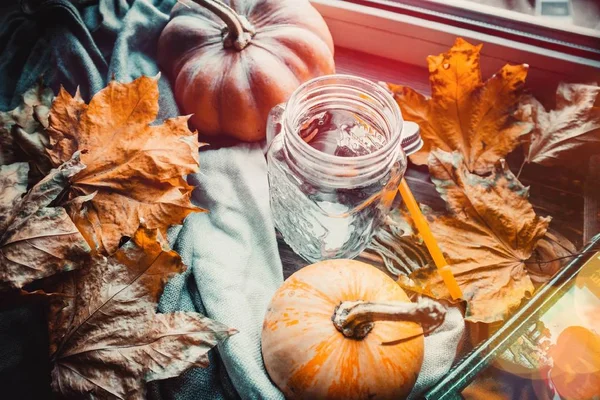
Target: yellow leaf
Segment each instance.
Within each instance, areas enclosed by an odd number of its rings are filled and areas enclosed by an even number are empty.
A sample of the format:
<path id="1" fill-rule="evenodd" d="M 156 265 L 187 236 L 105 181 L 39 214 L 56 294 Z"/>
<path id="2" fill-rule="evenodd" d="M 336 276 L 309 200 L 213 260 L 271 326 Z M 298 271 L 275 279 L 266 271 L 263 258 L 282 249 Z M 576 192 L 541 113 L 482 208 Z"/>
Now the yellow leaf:
<path id="1" fill-rule="evenodd" d="M 181 223 L 190 212 L 201 210 L 189 201 L 193 187 L 186 183 L 184 176 L 198 171 L 198 142 L 196 133 L 189 131 L 187 124 L 188 117 L 169 118 L 162 124 L 153 124 L 158 112 L 158 78 L 142 77 L 126 85 L 113 81 L 94 96 L 88 105 L 77 95 L 73 97 L 62 89 L 52 105 L 49 130 L 51 148 L 48 153 L 55 164 L 62 162 L 78 149 L 82 152 L 81 160 L 88 167 L 73 178 L 68 200 L 81 196 L 88 196 L 89 200 L 83 204 L 71 203 L 69 213 L 92 247 L 110 255 L 115 252 L 122 237 L 133 235 L 142 221 L 149 230 L 157 228 L 164 232 L 171 225 Z"/>
<path id="2" fill-rule="evenodd" d="M 411 89 L 400 85 L 388 84 L 388 88 L 392 91 L 405 119 L 419 124 L 424 143 L 422 150 L 411 156 L 411 160 L 417 164 L 427 164 L 428 154 L 434 149 L 440 149 L 448 152 L 457 151 L 461 153 L 470 172 L 483 174 L 491 171 L 497 161 L 505 156 L 517 146 L 520 136 L 527 133 L 532 125 L 525 123 L 518 123 L 512 116 L 519 102 L 527 73 L 527 65 L 507 65 L 485 82 L 481 81 L 480 58 L 481 45 L 473 46 L 459 37 L 452 48 L 446 53 L 428 57 L 428 61 L 432 96 L 428 99 Z"/>

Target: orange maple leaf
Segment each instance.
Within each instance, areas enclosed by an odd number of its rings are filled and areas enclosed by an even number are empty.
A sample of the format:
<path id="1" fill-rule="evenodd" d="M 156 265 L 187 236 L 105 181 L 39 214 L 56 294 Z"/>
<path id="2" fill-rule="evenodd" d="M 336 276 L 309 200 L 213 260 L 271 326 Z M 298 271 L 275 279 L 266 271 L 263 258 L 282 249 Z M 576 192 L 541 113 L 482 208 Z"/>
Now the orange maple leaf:
<path id="1" fill-rule="evenodd" d="M 473 46 L 459 37 L 450 50 L 437 56 L 428 56 L 428 62 L 432 95 L 430 100 L 407 86 L 388 84 L 406 120 L 415 122 L 420 125 L 424 145 L 421 150 L 410 157 L 413 162 L 420 165 L 426 165 L 430 151 L 437 148 L 448 152 L 459 151 L 463 156 L 469 171 L 482 174 L 492 171 L 497 161 L 505 156 L 518 145 L 520 136 L 527 133 L 531 125 L 518 122 L 511 116 L 518 105 L 527 73 L 528 65 L 507 65 L 485 82 L 482 81 L 480 66 L 480 53 L 482 45 Z"/>
<path id="2" fill-rule="evenodd" d="M 92 248 L 111 255 L 116 251 L 122 236 L 133 236 L 141 222 L 149 229 L 159 229 L 164 232 L 170 225 L 180 224 L 189 213 L 202 210 L 192 204 L 190 199 L 193 186 L 187 184 L 184 175 L 198 172 L 198 141 L 196 133 L 190 131 L 187 125 L 188 117 L 178 117 L 166 120 L 160 125 L 150 125 L 158 114 L 158 78 L 142 77 L 126 85 L 113 81 L 94 96 L 88 106 L 81 98 L 78 93 L 73 97 L 62 88 L 52 106 L 48 131 L 50 139 L 51 148 L 48 152 L 53 163 L 60 164 L 78 150 L 82 151 L 81 160 L 88 167 L 73 177 L 67 200 L 73 200 L 64 205 Z"/>
<path id="3" fill-rule="evenodd" d="M 482 177 L 468 171 L 460 153 L 448 153 L 437 150 L 431 153 L 429 163 L 430 173 L 438 191 L 447 203 L 450 214 L 439 215 L 425 210 L 431 229 L 446 257 L 468 304 L 465 318 L 470 321 L 490 323 L 503 320 L 528 296 L 535 290 L 525 262 L 530 258 L 539 241 L 546 233 L 551 218 L 537 216 L 528 199 L 528 189 L 521 184 L 503 162 L 498 163 L 490 176 Z M 436 298 L 451 300 L 450 295 L 436 268 L 433 266 L 416 270 L 409 277 L 401 276 L 398 283 L 414 291 L 425 293 Z"/>

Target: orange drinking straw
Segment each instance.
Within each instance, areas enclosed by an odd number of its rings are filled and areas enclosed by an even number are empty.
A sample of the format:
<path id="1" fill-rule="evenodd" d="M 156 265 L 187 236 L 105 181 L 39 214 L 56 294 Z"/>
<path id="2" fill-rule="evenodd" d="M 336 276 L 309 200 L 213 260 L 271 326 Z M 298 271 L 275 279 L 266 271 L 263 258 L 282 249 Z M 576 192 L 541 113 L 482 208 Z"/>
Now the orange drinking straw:
<path id="1" fill-rule="evenodd" d="M 399 191 L 406 205 L 419 233 L 423 240 L 436 266 L 439 273 L 448 289 L 451 296 L 456 300 L 462 298 L 462 292 L 439 247 L 436 240 L 432 234 L 428 224 L 419 207 L 404 177 L 399 186 Z"/>

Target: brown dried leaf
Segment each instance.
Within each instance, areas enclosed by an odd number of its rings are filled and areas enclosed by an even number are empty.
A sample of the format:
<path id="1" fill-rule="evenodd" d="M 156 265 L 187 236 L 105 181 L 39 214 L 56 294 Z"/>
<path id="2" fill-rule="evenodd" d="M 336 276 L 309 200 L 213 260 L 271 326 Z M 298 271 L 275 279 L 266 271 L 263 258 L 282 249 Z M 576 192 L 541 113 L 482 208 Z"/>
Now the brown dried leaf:
<path id="1" fill-rule="evenodd" d="M 405 274 L 409 274 L 413 271 L 434 264 L 428 251 L 423 242 L 417 234 L 414 227 L 410 224 L 411 220 L 407 210 L 397 208 L 392 210 L 386 219 L 384 224 L 378 229 L 368 246 L 366 252 L 375 253 L 382 259 L 384 265 L 389 273 L 396 277 Z"/>
<path id="2" fill-rule="evenodd" d="M 178 255 L 167 247 L 158 230 L 141 228 L 111 258 L 96 254 L 87 267 L 71 273 L 69 279 L 62 280 L 59 288 L 63 296 L 54 296 L 50 314 L 50 338 L 53 364 L 52 383 L 54 390 L 67 397 L 92 396 L 96 398 L 143 399 L 145 394 L 145 382 L 177 376 L 190 367 L 204 367 L 208 365 L 207 350 L 236 332 L 197 313 L 180 312 L 165 314 L 155 314 L 156 303 L 168 278 L 186 269 Z"/>
<path id="3" fill-rule="evenodd" d="M 539 242 L 532 255 L 526 262 L 528 273 L 533 283 L 536 288 L 549 281 L 552 276 L 568 263 L 577 252 L 576 246 L 565 237 L 551 228 Z"/>
<path id="4" fill-rule="evenodd" d="M 82 150 L 82 160 L 88 167 L 73 178 L 68 200 L 81 196 L 88 196 L 95 192 L 95 196 L 87 202 L 85 209 L 69 209 L 71 215 L 94 249 L 110 255 L 116 251 L 122 236 L 132 236 L 142 221 L 150 229 L 157 228 L 164 232 L 171 225 L 181 223 L 190 212 L 201 210 L 190 202 L 193 186 L 188 185 L 183 176 L 198 171 L 198 144 L 197 135 L 189 130 L 187 124 L 188 117 L 179 117 L 167 120 L 161 125 L 148 125 L 156 119 L 158 111 L 158 89 L 157 78 L 142 77 L 130 83 L 124 84 L 113 81 L 104 89 L 97 93 L 87 106 L 78 94 L 73 98 L 62 88 L 53 104 L 50 116 L 50 126 L 48 130 L 52 147 L 49 153 L 54 164 L 60 163 L 77 150 Z"/>
<path id="5" fill-rule="evenodd" d="M 45 87 L 40 79 L 36 85 L 23 94 L 23 101 L 18 107 L 10 111 L 0 113 L 0 165 L 4 165 L 19 162 L 30 162 L 35 171 L 38 180 L 50 170 L 51 166 L 45 149 L 48 144 L 48 137 L 45 129 L 48 125 L 48 114 L 54 95 L 51 89 Z"/>
<path id="6" fill-rule="evenodd" d="M 0 289 L 13 288 L 21 288 L 26 284 L 61 271 L 68 271 L 77 267 L 90 250 L 86 242 L 62 207 L 50 207 L 51 202 L 68 186 L 68 179 L 86 167 L 79 162 L 77 153 L 72 160 L 53 170 L 41 181 L 32 188 L 24 197 L 20 197 L 25 191 L 28 168 L 27 163 L 18 163 L 7 166 L 0 167 L 0 183 L 9 190 L 3 190 L 0 196 Z"/>
<path id="7" fill-rule="evenodd" d="M 501 161 L 489 177 L 482 177 L 468 172 L 460 154 L 435 151 L 430 154 L 430 173 L 438 191 L 447 203 L 450 215 L 436 215 L 425 209 L 433 233 L 445 254 L 467 303 L 466 320 L 489 323 L 505 319 L 534 289 L 524 261 L 530 258 L 539 240 L 545 235 L 550 219 L 538 217 L 527 199 L 528 191 Z M 436 269 L 433 267 L 416 271 L 400 283 L 406 286 L 416 286 L 416 290 L 439 298 L 451 300 L 450 296 Z"/>
<path id="8" fill-rule="evenodd" d="M 452 48 L 446 53 L 428 57 L 432 96 L 429 100 L 411 88 L 399 85 L 388 84 L 406 120 L 419 124 L 424 144 L 422 150 L 410 156 L 414 163 L 422 165 L 427 164 L 429 152 L 436 148 L 449 152 L 458 151 L 462 154 L 469 171 L 481 174 L 487 173 L 494 169 L 494 164 L 515 148 L 519 142 L 519 137 L 531 129 L 530 124 L 518 123 L 512 116 L 519 102 L 527 73 L 527 65 L 507 65 L 485 82 L 482 81 L 479 60 L 482 45 L 474 46 L 459 37 Z"/>
<path id="9" fill-rule="evenodd" d="M 515 115 L 519 120 L 532 125 L 533 129 L 524 142 L 524 147 L 526 162 L 542 164 L 547 166 L 574 163 L 578 164 L 586 159 L 585 155 L 598 154 L 600 150 L 600 106 L 596 105 L 600 99 L 600 86 L 594 85 L 561 83 L 557 89 L 556 100 L 556 109 L 547 112 L 541 103 L 531 96 L 524 99 Z"/>
<path id="10" fill-rule="evenodd" d="M 4 232 L 11 221 L 13 217 L 12 213 L 13 209 L 21 200 L 22 195 L 27 191 L 27 178 L 29 167 L 27 163 L 22 162 L 8 165 L 4 165 L 0 166 L 0 186 L 2 190 L 0 193 L 0 232 Z"/>

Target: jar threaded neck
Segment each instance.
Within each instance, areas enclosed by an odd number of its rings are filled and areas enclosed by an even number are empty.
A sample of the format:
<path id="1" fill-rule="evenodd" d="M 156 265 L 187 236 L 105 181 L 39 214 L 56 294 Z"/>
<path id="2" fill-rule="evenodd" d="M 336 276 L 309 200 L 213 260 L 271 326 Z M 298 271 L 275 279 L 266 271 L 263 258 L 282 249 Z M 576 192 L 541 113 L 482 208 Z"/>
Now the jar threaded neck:
<path id="1" fill-rule="evenodd" d="M 284 145 L 289 158 L 293 160 L 299 173 L 310 180 L 333 187 L 361 187 L 385 176 L 395 162 L 403 158 L 406 165 L 406 157 L 401 146 L 403 120 L 398 107 L 393 98 L 385 89 L 370 81 L 359 77 L 344 75 L 328 75 L 310 81 L 301 86 L 288 101 L 284 114 L 283 123 Z M 352 113 L 385 137 L 385 143 L 377 149 L 365 155 L 345 157 L 325 153 L 311 146 L 300 137 L 299 132 L 302 122 L 308 118 L 323 112 L 341 110 Z"/>

